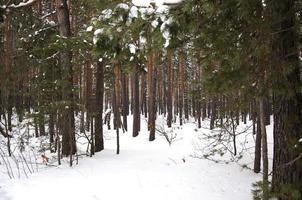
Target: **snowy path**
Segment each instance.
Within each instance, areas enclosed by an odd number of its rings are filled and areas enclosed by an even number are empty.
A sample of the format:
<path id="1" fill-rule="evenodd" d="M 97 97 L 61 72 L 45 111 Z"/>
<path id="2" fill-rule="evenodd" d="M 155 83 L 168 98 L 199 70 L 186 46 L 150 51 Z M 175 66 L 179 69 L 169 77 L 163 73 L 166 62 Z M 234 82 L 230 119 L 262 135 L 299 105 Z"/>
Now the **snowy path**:
<path id="1" fill-rule="evenodd" d="M 206 160 L 195 159 L 188 156 L 193 152 L 192 141 L 195 133 L 190 125 L 185 125 L 181 132 L 180 140 L 176 141 L 170 148 L 164 138 L 158 136 L 157 140 L 151 143 L 147 141 L 148 135 L 145 133 L 136 138 L 132 138 L 129 134 L 122 134 L 121 141 L 121 155 L 115 155 L 115 139 L 113 134 L 107 136 L 106 145 L 106 149 L 102 152 L 91 158 L 85 158 L 80 160 L 78 165 L 70 168 L 65 164 L 59 167 L 50 167 L 46 169 L 42 169 L 28 178 L 7 181 L 5 185 L 0 182 L 1 200 L 45 200 L 62 199 L 85 200 L 116 200 L 121 199 L 130 200 L 138 200 L 142 199 L 147 200 L 202 200 L 248 200 L 252 199 L 251 190 L 252 183 L 259 180 L 259 176 L 248 170 L 244 170 L 237 164 L 219 164 Z"/>

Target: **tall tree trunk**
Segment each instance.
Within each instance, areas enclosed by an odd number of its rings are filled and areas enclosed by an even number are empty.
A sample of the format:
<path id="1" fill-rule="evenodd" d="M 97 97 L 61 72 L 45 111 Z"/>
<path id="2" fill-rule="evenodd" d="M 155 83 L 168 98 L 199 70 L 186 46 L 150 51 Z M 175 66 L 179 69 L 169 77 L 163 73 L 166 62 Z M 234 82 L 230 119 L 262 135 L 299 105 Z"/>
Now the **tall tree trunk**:
<path id="1" fill-rule="evenodd" d="M 149 134 L 149 141 L 151 141 L 155 140 L 155 97 L 154 76 L 154 68 L 155 68 L 154 64 L 155 58 L 154 53 L 151 52 L 148 57 L 148 110 L 149 114 L 148 119 L 148 124 L 150 133 Z"/>
<path id="2" fill-rule="evenodd" d="M 268 200 L 269 198 L 269 191 L 268 172 L 268 155 L 267 138 L 265 121 L 264 100 L 263 98 L 259 98 L 259 103 L 260 117 L 259 115 L 261 130 L 261 134 L 262 152 L 262 157 L 263 175 L 263 200 Z"/>
<path id="3" fill-rule="evenodd" d="M 45 136 L 46 135 L 45 128 L 45 121 L 44 112 L 40 112 L 38 118 L 39 132 L 41 133 L 38 135 L 42 136 Z"/>
<path id="4" fill-rule="evenodd" d="M 72 94 L 73 88 L 73 81 L 72 62 L 71 64 L 72 58 L 72 52 L 68 49 L 61 51 L 60 57 L 62 68 L 62 79 L 65 80 L 62 91 L 62 99 L 66 104 L 65 108 L 63 108 L 62 115 L 62 120 L 66 121 L 62 125 L 62 135 L 63 133 L 62 142 L 62 154 L 66 156 L 69 155 L 73 155 L 76 151 L 75 135 L 74 118 L 74 113 L 73 92 Z M 67 4 L 67 0 L 56 0 L 56 9 L 60 35 L 63 38 L 67 38 L 71 37 L 70 21 L 68 5 Z M 72 162 L 69 163 L 72 165 Z"/>
<path id="5" fill-rule="evenodd" d="M 90 140 L 90 157 L 95 154 L 95 140 L 96 142 L 95 137 L 94 122 L 94 118 L 92 115 L 90 122 L 90 127 L 91 125 L 90 131 L 91 129 L 90 133 L 91 137 Z"/>
<path id="6" fill-rule="evenodd" d="M 91 77 L 93 76 L 92 70 L 90 64 L 90 62 L 87 62 L 85 68 L 85 78 L 86 82 L 85 93 L 85 105 L 87 109 L 86 118 L 86 122 L 85 127 L 88 132 L 90 129 L 90 115 L 91 115 L 89 107 L 89 103 L 90 103 L 89 99 L 91 99 L 92 95 L 92 81 Z"/>
<path id="7" fill-rule="evenodd" d="M 172 126 L 173 112 L 173 75 L 172 58 L 172 53 L 170 49 L 168 50 L 167 61 L 167 65 L 168 81 L 168 85 L 167 102 L 167 112 L 168 110 L 167 123 L 168 127 L 170 127 Z"/>
<path id="8" fill-rule="evenodd" d="M 8 13 L 4 21 L 4 72 L 6 80 L 8 80 L 8 84 L 7 82 L 4 89 L 4 99 L 5 97 L 4 103 L 4 107 L 5 107 L 8 114 L 7 117 L 7 122 L 8 130 L 12 132 L 12 110 L 13 106 L 12 89 L 13 81 L 12 77 L 13 57 L 13 34 L 12 21 L 12 17 L 11 13 Z"/>
<path id="9" fill-rule="evenodd" d="M 201 70 L 199 66 L 197 66 L 197 73 L 196 78 L 197 82 L 196 91 L 196 95 L 195 95 L 197 98 L 196 102 L 196 106 L 197 112 L 196 110 L 198 123 L 198 128 L 201 128 L 201 106 L 203 101 L 202 99 L 201 88 L 201 84 L 199 82 L 201 79 Z"/>
<path id="10" fill-rule="evenodd" d="M 259 173 L 261 169 L 261 127 L 259 117 L 257 117 L 256 120 L 257 121 L 256 124 L 257 124 L 256 127 L 257 127 L 255 132 L 256 132 L 255 150 L 254 167 L 254 171 L 255 173 Z M 253 123 L 255 123 L 254 121 Z"/>
<path id="11" fill-rule="evenodd" d="M 55 132 L 55 125 L 54 118 L 54 114 L 51 110 L 51 112 L 49 116 L 49 140 L 51 148 L 51 152 L 53 152 L 53 150 L 52 146 L 54 142 Z"/>
<path id="12" fill-rule="evenodd" d="M 146 89 L 144 88 L 146 88 L 145 84 L 146 86 L 145 81 L 145 74 L 143 74 L 145 73 L 141 74 L 141 79 L 140 83 L 141 81 L 140 87 L 141 85 L 140 92 L 140 103 L 141 109 L 140 107 L 141 113 L 142 114 L 148 113 L 147 112 L 147 111 L 145 107 L 146 107 Z"/>
<path id="13" fill-rule="evenodd" d="M 210 109 L 211 107 L 210 125 L 210 130 L 214 129 L 215 125 L 215 121 L 217 116 L 216 112 L 217 114 L 217 108 L 216 97 L 214 97 L 214 99 L 213 97 L 211 101 L 210 105 L 211 103 Z"/>
<path id="14" fill-rule="evenodd" d="M 115 90 L 114 93 L 115 96 L 114 101 L 115 106 L 114 113 L 115 113 L 114 115 L 116 126 L 116 130 L 117 138 L 116 136 L 117 142 L 117 149 L 116 153 L 119 154 L 120 152 L 120 140 L 119 135 L 120 121 L 120 86 L 121 88 L 120 82 L 121 72 L 118 64 L 115 63 L 114 66 L 114 70 L 115 78 L 114 85 L 115 83 L 114 90 Z"/>
<path id="15" fill-rule="evenodd" d="M 95 121 L 95 152 L 98 152 L 104 149 L 103 129 L 103 106 L 104 86 L 104 64 L 100 62 L 97 62 L 96 87 L 96 105 L 97 107 Z"/>
<path id="16" fill-rule="evenodd" d="M 184 106 L 183 108 L 184 98 L 184 64 L 185 66 L 184 53 L 181 51 L 180 50 L 179 57 L 179 89 L 179 115 L 180 125 L 183 125 L 183 114 Z"/>
<path id="17" fill-rule="evenodd" d="M 133 74 L 134 83 L 133 92 L 133 127 L 133 137 L 134 137 L 138 136 L 140 129 L 140 120 L 139 97 L 139 71 L 138 66 L 135 66 L 135 68 Z"/>
<path id="18" fill-rule="evenodd" d="M 122 104 L 123 104 L 122 109 L 123 121 L 123 125 L 126 132 L 128 129 L 127 120 L 127 116 L 129 111 L 127 110 L 128 108 L 128 104 L 127 87 L 127 78 L 126 74 L 122 74 L 122 81 L 121 79 L 122 83 Z"/>
<path id="19" fill-rule="evenodd" d="M 301 90 L 300 86 L 301 82 L 300 77 L 301 72 L 299 68 L 299 60 L 297 47 L 298 41 L 298 37 L 295 33 L 295 28 L 297 24 L 295 21 L 295 3 L 298 1 L 292 0 L 279 0 L 275 1 L 269 2 L 268 7 L 270 8 L 272 17 L 274 24 L 272 32 L 275 33 L 272 38 L 273 64 L 272 72 L 274 76 L 274 80 L 273 85 L 278 89 L 274 91 L 274 153 L 273 172 L 272 187 L 273 191 L 281 193 L 280 199 L 284 200 L 301 199 L 302 197 L 302 173 L 301 160 L 295 160 L 301 153 L 301 144 L 298 144 L 298 140 L 302 137 L 302 117 L 301 113 L 302 107 Z M 299 197 L 294 198 L 292 194 L 296 194 L 299 193 Z"/>

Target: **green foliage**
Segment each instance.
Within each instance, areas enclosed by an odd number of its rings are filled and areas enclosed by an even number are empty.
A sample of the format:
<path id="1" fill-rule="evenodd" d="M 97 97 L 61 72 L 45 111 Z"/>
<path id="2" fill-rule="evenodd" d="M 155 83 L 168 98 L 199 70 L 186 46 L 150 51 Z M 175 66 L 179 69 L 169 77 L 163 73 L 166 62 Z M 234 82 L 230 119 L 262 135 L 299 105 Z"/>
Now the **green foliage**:
<path id="1" fill-rule="evenodd" d="M 282 198 L 294 200 L 299 200 L 301 199 L 301 195 L 298 188 L 291 185 L 283 185 L 281 189 L 277 192 L 274 193 L 270 191 L 269 194 L 269 198 L 279 198 L 284 199 Z M 264 186 L 262 181 L 258 181 L 260 182 L 253 183 L 253 189 L 252 191 L 254 200 L 262 200 L 263 198 L 263 190 Z"/>
<path id="2" fill-rule="evenodd" d="M 298 186 L 290 185 L 283 185 L 279 193 L 275 194 L 277 197 L 281 198 L 285 198 L 293 200 L 300 200 L 302 198 L 302 194 L 298 191 L 301 189 L 296 187 Z"/>
<path id="3" fill-rule="evenodd" d="M 263 66 L 268 64 L 269 53 L 268 49 L 270 45 L 265 41 L 269 41 L 269 30 L 270 26 L 265 22 L 261 15 L 262 9 L 261 1 L 245 1 L 231 0 L 229 1 L 189 0 L 184 2 L 171 13 L 175 22 L 171 25 L 172 41 L 172 46 L 182 45 L 182 41 L 187 43 L 192 44 L 191 52 L 197 60 L 197 63 L 201 65 L 203 69 L 203 85 L 212 95 L 217 94 L 223 94 L 228 95 L 239 90 L 243 96 L 253 96 L 263 94 L 262 88 L 269 88 L 264 86 L 271 81 L 263 82 L 259 78 L 261 76 Z"/>
<path id="4" fill-rule="evenodd" d="M 260 182 L 253 183 L 253 189 L 252 191 L 253 195 L 253 199 L 256 200 L 262 200 L 263 198 L 262 199 L 263 195 L 263 186 L 264 188 L 263 183 L 262 181 L 258 181 Z"/>
<path id="5" fill-rule="evenodd" d="M 122 71 L 126 73 L 132 71 L 133 66 L 140 66 L 143 70 L 143 65 L 146 61 L 146 56 L 151 51 L 162 51 L 162 47 L 165 42 L 161 28 L 163 22 L 160 16 L 153 11 L 141 10 L 135 7 L 134 9 L 137 9 L 137 16 L 132 16 L 130 9 L 134 5 L 130 2 L 124 1 L 124 3 L 115 4 L 109 3 L 101 12 L 100 16 L 92 20 L 93 31 L 91 31 L 90 35 L 93 39 L 95 44 L 95 57 L 101 57 L 104 63 L 112 66 L 115 62 L 122 66 Z"/>

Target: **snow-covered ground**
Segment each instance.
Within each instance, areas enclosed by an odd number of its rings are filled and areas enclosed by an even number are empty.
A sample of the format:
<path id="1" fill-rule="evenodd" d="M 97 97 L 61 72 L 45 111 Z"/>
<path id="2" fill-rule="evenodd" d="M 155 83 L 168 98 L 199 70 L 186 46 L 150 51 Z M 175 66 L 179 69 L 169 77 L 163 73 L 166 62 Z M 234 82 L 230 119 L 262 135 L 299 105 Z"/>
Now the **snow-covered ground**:
<path id="1" fill-rule="evenodd" d="M 222 162 L 216 163 L 207 159 L 194 158 L 200 153 L 197 149 L 203 145 L 207 145 L 207 141 L 200 141 L 201 136 L 211 133 L 208 129 L 204 128 L 198 130 L 195 123 L 187 123 L 182 128 L 176 127 L 173 131 L 177 136 L 170 147 L 163 136 L 157 135 L 157 139 L 153 142 L 149 142 L 146 127 L 146 122 L 142 121 L 142 130 L 138 138 L 131 138 L 131 131 L 121 134 L 121 154 L 116 156 L 115 132 L 105 130 L 105 150 L 92 157 L 81 157 L 78 164 L 70 168 L 65 160 L 61 166 L 44 166 L 27 178 L 25 177 L 9 180 L 0 164 L 0 200 L 51 200 L 55 199 L 92 200 L 115 200 L 119 199 L 132 200 L 171 200 L 248 200 L 252 200 L 252 183 L 261 179 L 261 175 L 253 173 L 250 169 L 242 168 L 242 164 L 252 168 L 253 158 L 252 153 L 254 145 L 253 136 L 249 134 L 244 136 L 244 145 L 238 142 L 238 146 L 244 146 L 247 151 L 240 161 L 227 164 Z"/>

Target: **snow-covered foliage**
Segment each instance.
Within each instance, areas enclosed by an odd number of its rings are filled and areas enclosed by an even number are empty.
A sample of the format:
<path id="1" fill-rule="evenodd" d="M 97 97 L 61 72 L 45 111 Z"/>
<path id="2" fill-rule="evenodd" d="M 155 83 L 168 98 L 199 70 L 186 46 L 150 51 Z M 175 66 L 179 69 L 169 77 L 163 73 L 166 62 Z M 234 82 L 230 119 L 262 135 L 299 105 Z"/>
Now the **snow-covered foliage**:
<path id="1" fill-rule="evenodd" d="M 96 49 L 100 56 L 109 61 L 118 59 L 127 62 L 132 62 L 145 59 L 143 54 L 152 46 L 159 46 L 157 48 L 168 47 L 171 37 L 170 38 L 169 26 L 173 21 L 172 17 L 169 16 L 169 8 L 163 5 L 156 8 L 156 9 L 151 6 L 143 7 L 130 3 L 121 3 L 112 8 L 108 8 L 100 12 L 100 15 L 91 20 L 91 25 L 86 28 L 86 33 L 91 33 L 92 41 L 96 48 Z"/>
<path id="2" fill-rule="evenodd" d="M 27 0 L 29 1 L 24 1 L 17 4 L 12 3 L 14 4 L 9 4 L 8 6 L 4 6 L 10 8 L 19 8 L 31 5 L 38 0 Z"/>

